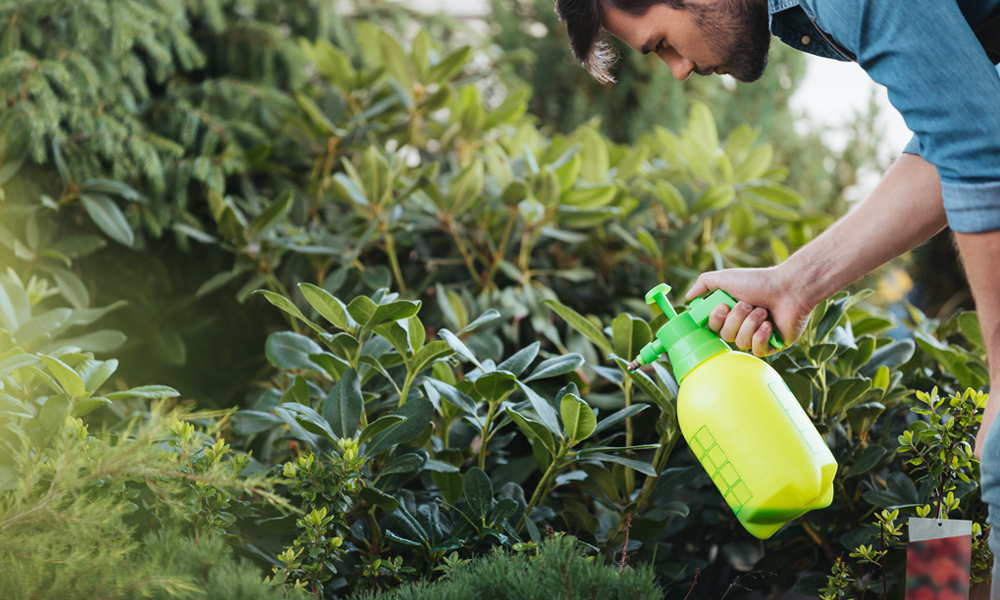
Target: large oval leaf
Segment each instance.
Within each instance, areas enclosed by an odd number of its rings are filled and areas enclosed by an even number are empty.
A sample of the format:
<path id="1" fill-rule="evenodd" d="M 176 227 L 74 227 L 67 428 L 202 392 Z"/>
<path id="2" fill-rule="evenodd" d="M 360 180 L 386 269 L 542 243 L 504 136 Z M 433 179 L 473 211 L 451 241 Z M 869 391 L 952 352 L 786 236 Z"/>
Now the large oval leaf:
<path id="1" fill-rule="evenodd" d="M 128 247 L 133 247 L 135 240 L 135 234 L 122 211 L 110 198 L 102 194 L 82 194 L 80 198 L 84 208 L 96 226 L 114 240 Z"/>
<path id="2" fill-rule="evenodd" d="M 482 520 L 486 515 L 492 506 L 493 498 L 493 489 L 492 484 L 488 476 L 483 470 L 478 467 L 472 467 L 466 474 L 464 480 L 464 490 L 468 504 L 473 513 Z"/>
<path id="3" fill-rule="evenodd" d="M 539 364 L 537 368 L 532 372 L 531 376 L 525 379 L 526 382 L 538 379 L 553 377 L 571 372 L 583 365 L 585 361 L 582 355 L 574 353 L 558 356 L 546 360 Z"/>
<path id="4" fill-rule="evenodd" d="M 561 400 L 561 414 L 564 428 L 572 443 L 584 440 L 591 436 L 595 429 L 597 424 L 596 416 L 590 406 L 583 400 L 573 394 L 565 394 Z"/>
<path id="5" fill-rule="evenodd" d="M 324 289 L 312 284 L 302 283 L 298 287 L 308 302 L 322 317 L 341 330 L 349 331 L 354 324 L 348 313 L 345 305 L 338 299 Z"/>
<path id="6" fill-rule="evenodd" d="M 284 369 L 318 369 L 316 365 L 309 359 L 309 354 L 318 354 L 322 352 L 322 348 L 312 340 L 302 335 L 287 331 L 272 333 L 268 338 L 265 345 L 265 354 L 268 361 L 277 368 Z"/>
<path id="7" fill-rule="evenodd" d="M 353 438 L 357 432 L 360 421 L 364 408 L 364 403 L 357 371 L 352 368 L 347 370 L 330 391 L 323 403 L 322 412 L 334 433 L 340 438 Z"/>
<path id="8" fill-rule="evenodd" d="M 366 452 L 367 455 L 374 455 L 394 445 L 405 443 L 419 436 L 430 425 L 434 412 L 434 407 L 428 399 L 420 397 L 410 399 L 391 414 L 406 418 L 398 423 L 373 436 Z"/>
<path id="9" fill-rule="evenodd" d="M 516 378 L 513 373 L 501 371 L 496 371 L 483 375 L 476 380 L 474 384 L 476 391 L 483 396 L 486 401 L 492 404 L 498 402 L 507 396 L 516 387 Z"/>

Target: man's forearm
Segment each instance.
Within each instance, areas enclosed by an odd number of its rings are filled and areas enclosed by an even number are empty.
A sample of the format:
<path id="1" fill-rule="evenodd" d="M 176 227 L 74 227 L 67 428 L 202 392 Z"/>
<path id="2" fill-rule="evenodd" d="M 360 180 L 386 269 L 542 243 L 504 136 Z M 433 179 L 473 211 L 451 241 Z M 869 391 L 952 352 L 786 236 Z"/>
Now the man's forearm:
<path id="1" fill-rule="evenodd" d="M 807 301 L 813 306 L 883 264 L 922 243 L 946 226 L 947 220 L 942 201 L 940 180 L 936 168 L 918 156 L 904 154 L 887 172 L 869 197 L 814 240 L 797 252 L 780 267 L 805 294 Z"/>

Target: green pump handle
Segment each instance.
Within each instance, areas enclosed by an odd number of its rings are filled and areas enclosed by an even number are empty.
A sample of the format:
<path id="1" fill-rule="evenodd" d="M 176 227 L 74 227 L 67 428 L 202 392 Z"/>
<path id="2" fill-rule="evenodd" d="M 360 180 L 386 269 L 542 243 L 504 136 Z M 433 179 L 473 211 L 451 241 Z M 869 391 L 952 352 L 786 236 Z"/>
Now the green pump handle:
<path id="1" fill-rule="evenodd" d="M 726 304 L 731 310 L 739 302 L 726 292 L 721 290 L 717 290 L 705 298 L 697 298 L 692 301 L 689 306 L 689 311 L 696 323 L 702 326 L 706 325 L 711 311 L 721 304 Z M 769 344 L 776 349 L 781 350 L 784 346 L 783 340 L 772 322 L 772 333 L 769 339 Z"/>
<path id="2" fill-rule="evenodd" d="M 705 298 L 696 298 L 690 302 L 688 311 L 698 326 L 707 325 L 710 312 L 723 303 L 731 309 L 735 307 L 738 301 L 726 292 L 722 290 L 717 290 Z M 645 299 L 647 305 L 657 304 L 670 321 L 678 315 L 666 297 L 671 289 L 669 285 L 662 283 L 647 292 Z M 769 340 L 770 345 L 779 350 L 785 347 L 776 327 L 774 328 Z"/>
<path id="3" fill-rule="evenodd" d="M 737 301 L 731 295 L 721 290 L 717 290 L 705 298 L 698 298 L 692 301 L 687 312 L 698 327 L 707 327 L 710 312 L 723 303 L 731 308 L 736 307 Z M 668 318 L 668 322 L 674 320 L 678 315 L 666 297 L 671 288 L 665 283 L 661 283 L 648 292 L 645 299 L 647 304 L 657 304 Z M 666 349 L 658 334 L 656 339 L 651 342 L 629 366 L 629 370 L 634 370 L 643 364 L 647 364 Z M 769 340 L 770 345 L 779 350 L 785 346 L 775 327 Z"/>

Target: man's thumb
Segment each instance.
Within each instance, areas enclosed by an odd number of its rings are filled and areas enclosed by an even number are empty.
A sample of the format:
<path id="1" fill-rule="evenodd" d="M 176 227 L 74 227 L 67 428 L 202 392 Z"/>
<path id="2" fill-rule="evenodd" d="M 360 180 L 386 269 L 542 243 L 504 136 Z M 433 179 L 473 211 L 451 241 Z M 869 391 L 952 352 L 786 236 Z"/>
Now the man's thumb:
<path id="1" fill-rule="evenodd" d="M 690 300 L 703 295 L 708 292 L 719 288 L 712 283 L 714 272 L 710 272 L 701 274 L 686 294 L 686 298 Z"/>

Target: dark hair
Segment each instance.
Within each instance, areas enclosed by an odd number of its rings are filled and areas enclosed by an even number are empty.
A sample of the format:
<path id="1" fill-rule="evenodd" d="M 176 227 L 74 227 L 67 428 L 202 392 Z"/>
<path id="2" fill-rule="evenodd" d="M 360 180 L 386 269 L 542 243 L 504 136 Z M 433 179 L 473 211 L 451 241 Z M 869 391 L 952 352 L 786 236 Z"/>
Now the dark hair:
<path id="1" fill-rule="evenodd" d="M 613 7 L 635 16 L 640 16 L 646 13 L 651 6 L 661 3 L 680 8 L 684 5 L 684 0 L 556 0 L 555 10 L 560 20 L 566 24 L 572 50 L 574 55 L 593 78 L 602 83 L 615 82 L 609 69 L 617 57 L 613 46 L 601 37 L 603 26 L 602 12 L 605 7 Z"/>

